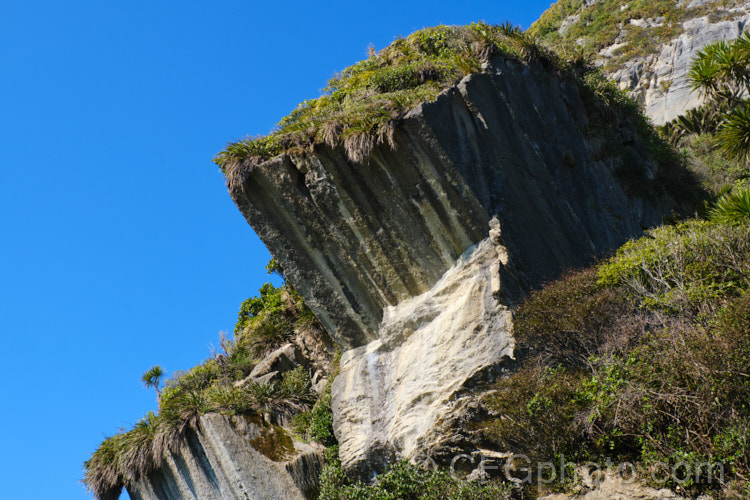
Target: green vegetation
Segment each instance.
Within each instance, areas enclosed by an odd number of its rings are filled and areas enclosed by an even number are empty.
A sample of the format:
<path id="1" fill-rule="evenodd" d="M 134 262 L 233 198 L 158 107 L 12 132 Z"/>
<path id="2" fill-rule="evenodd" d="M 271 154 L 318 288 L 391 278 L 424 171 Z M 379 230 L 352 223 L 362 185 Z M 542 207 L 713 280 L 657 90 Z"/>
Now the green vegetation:
<path id="1" fill-rule="evenodd" d="M 312 411 L 312 431 L 307 434 L 328 444 L 333 433 L 325 440 L 325 424 L 320 422 L 327 418 L 330 426 L 330 388 L 321 402 L 316 403 L 317 395 L 311 389 L 310 375 L 302 365 L 283 373 L 280 381 L 267 383 L 251 382 L 235 385 L 247 376 L 264 354 L 286 342 L 303 329 L 323 331 L 298 294 L 288 286 L 277 287 L 267 283 L 261 288 L 259 296 L 248 299 L 241 306 L 233 340 L 221 337 L 221 352 L 187 372 L 175 372 L 160 390 L 160 384 L 165 372 L 158 364 L 142 374 L 142 382 L 148 387 L 154 387 L 160 393 L 158 413 L 150 412 L 130 429 L 106 438 L 85 464 L 84 484 L 101 500 L 118 498 L 123 486 L 128 486 L 158 467 L 166 454 L 179 448 L 190 430 L 196 427 L 198 416 L 212 412 L 241 416 L 268 428 L 253 445 L 261 451 L 266 450 L 269 457 L 276 457 L 290 437 L 280 427 L 267 424 L 261 415 L 270 413 L 292 415 Z M 269 273 L 279 269 L 273 262 L 269 264 Z"/>
<path id="2" fill-rule="evenodd" d="M 161 380 L 165 373 L 162 367 L 158 365 L 155 365 L 148 370 L 142 375 L 141 380 L 145 387 L 149 388 L 153 387 L 157 392 L 157 394 L 160 394 L 160 388 Z"/>
<path id="3" fill-rule="evenodd" d="M 709 212 L 709 217 L 714 221 L 728 223 L 746 223 L 750 218 L 750 187 L 740 187 L 720 198 Z"/>
<path id="4" fill-rule="evenodd" d="M 698 131 L 714 133 L 721 149 L 735 159 L 745 160 L 750 152 L 750 101 L 744 98 L 750 89 L 750 33 L 747 32 L 732 42 L 719 41 L 705 46 L 698 54 L 690 69 L 688 77 L 694 91 L 700 92 L 707 100 L 706 104 L 692 113 L 713 119 L 713 127 Z M 682 135 L 695 132 L 694 128 L 687 127 L 685 121 L 679 119 L 671 124 Z"/>
<path id="5" fill-rule="evenodd" d="M 539 46 L 532 37 L 509 24 L 498 26 L 479 22 L 464 26 L 439 26 L 420 30 L 404 38 L 399 38 L 379 52 L 372 52 L 369 58 L 346 69 L 332 79 L 319 98 L 305 101 L 287 117 L 283 118 L 269 135 L 246 139 L 229 145 L 213 159 L 233 184 L 240 166 L 251 167 L 281 154 L 296 154 L 311 150 L 315 145 L 342 146 L 350 160 L 362 163 L 377 144 L 387 144 L 394 148 L 393 135 L 398 120 L 419 103 L 431 101 L 443 90 L 452 86 L 467 74 L 481 71 L 484 63 L 495 55 L 518 61 L 535 61 L 558 72 L 562 77 L 575 80 L 598 107 L 612 106 L 635 116 L 639 113 L 637 107 L 619 93 L 604 89 L 607 85 L 599 74 L 584 65 L 563 62 L 556 54 Z"/>
<path id="6" fill-rule="evenodd" d="M 722 41 L 707 45 L 698 54 L 689 71 L 688 77 L 693 90 L 700 93 L 705 99 L 705 103 L 661 127 L 660 132 L 672 145 L 681 148 L 692 167 L 709 191 L 716 195 L 724 194 L 740 181 L 750 176 L 747 159 L 750 148 L 750 100 L 745 98 L 750 88 L 750 33 L 744 33 L 741 37 L 731 42 Z"/>
<path id="7" fill-rule="evenodd" d="M 743 493 L 750 470 L 750 450 L 747 440 L 750 415 L 750 281 L 750 220 L 746 214 L 740 223 L 693 221 L 652 230 L 643 238 L 627 243 L 609 260 L 591 268 L 566 275 L 529 296 L 517 312 L 514 327 L 516 338 L 526 355 L 522 368 L 484 394 L 483 401 L 492 415 L 475 426 L 492 446 L 527 455 L 534 461 L 578 461 L 629 460 L 645 470 L 654 463 L 713 463 L 715 477 L 723 466 L 726 481 L 710 481 L 707 469 L 697 476 L 673 478 L 665 486 L 680 486 L 694 492 L 714 488 Z"/>
<path id="8" fill-rule="evenodd" d="M 400 461 L 393 463 L 388 471 L 378 476 L 374 484 L 370 485 L 359 482 L 351 483 L 343 472 L 337 457 L 337 447 L 332 447 L 329 451 L 328 462 L 321 475 L 320 500 L 497 500 L 512 498 L 510 485 L 493 482 L 483 483 L 463 481 L 453 476 L 446 470 L 425 470 L 406 461 Z"/>
<path id="9" fill-rule="evenodd" d="M 528 33 L 539 38 L 542 43 L 557 50 L 566 57 L 592 59 L 597 56 L 602 49 L 619 44 L 605 66 L 608 71 L 618 68 L 624 61 L 653 54 L 669 41 L 680 35 L 683 29 L 682 22 L 687 19 L 710 14 L 716 21 L 735 4 L 734 0 L 721 0 L 700 7 L 688 8 L 687 3 L 674 0 L 602 0 L 586 4 L 583 0 L 557 0 L 530 28 Z"/>
<path id="10" fill-rule="evenodd" d="M 292 153 L 310 150 L 315 144 L 342 145 L 351 161 L 362 162 L 376 144 L 388 143 L 393 146 L 393 134 L 396 121 L 417 104 L 432 100 L 443 90 L 450 87 L 467 74 L 479 71 L 483 62 L 495 54 L 521 60 L 541 59 L 553 64 L 559 63 L 552 54 L 541 49 L 519 29 L 509 24 L 496 26 L 478 22 L 466 26 L 439 26 L 418 31 L 405 38 L 398 38 L 389 46 L 378 52 L 373 51 L 369 58 L 346 69 L 329 81 L 323 95 L 316 99 L 306 100 L 288 116 L 282 119 L 268 136 L 252 138 L 230 144 L 213 159 L 228 176 L 243 161 L 253 165 L 283 153 Z"/>

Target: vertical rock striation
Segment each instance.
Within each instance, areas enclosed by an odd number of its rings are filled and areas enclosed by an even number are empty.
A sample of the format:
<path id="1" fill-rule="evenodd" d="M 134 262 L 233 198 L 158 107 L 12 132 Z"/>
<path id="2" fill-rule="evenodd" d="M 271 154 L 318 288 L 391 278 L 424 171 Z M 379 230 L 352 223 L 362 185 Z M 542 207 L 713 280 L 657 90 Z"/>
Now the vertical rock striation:
<path id="1" fill-rule="evenodd" d="M 187 439 L 178 452 L 167 454 L 161 466 L 128 490 L 131 500 L 216 499 L 238 500 L 255 499 L 298 499 L 313 498 L 317 493 L 317 479 L 322 468 L 322 455 L 319 450 L 307 444 L 292 440 L 280 427 L 268 424 L 259 419 L 252 420 L 241 417 L 227 417 L 217 414 L 207 414 L 200 417 L 196 428 L 188 431 Z"/>
<path id="2" fill-rule="evenodd" d="M 394 135 L 395 149 L 381 144 L 363 165 L 348 161 L 342 149 L 317 145 L 311 154 L 280 157 L 243 171 L 229 190 L 238 207 L 284 269 L 287 277 L 345 352 L 333 388 L 334 425 L 344 468 L 363 478 L 381 469 L 385 460 L 397 456 L 414 457 L 434 447 L 436 426 L 462 407 L 461 400 L 474 383 L 499 375 L 512 366 L 513 344 L 509 307 L 530 289 L 566 270 L 591 261 L 660 222 L 670 200 L 634 195 L 618 181 L 621 171 L 640 171 L 642 184 L 648 184 L 657 170 L 626 112 L 604 107 L 576 83 L 538 65 L 497 58 L 480 73 L 469 76 L 431 102 L 416 107 L 399 122 Z"/>

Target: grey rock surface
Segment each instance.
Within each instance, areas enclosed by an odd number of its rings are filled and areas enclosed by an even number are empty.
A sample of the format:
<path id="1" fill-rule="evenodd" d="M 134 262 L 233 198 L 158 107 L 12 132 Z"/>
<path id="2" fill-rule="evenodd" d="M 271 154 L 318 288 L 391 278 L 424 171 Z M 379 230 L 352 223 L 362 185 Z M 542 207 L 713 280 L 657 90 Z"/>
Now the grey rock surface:
<path id="1" fill-rule="evenodd" d="M 444 440 L 435 430 L 465 407 L 464 394 L 475 382 L 495 377 L 512 365 L 513 342 L 508 307 L 529 290 L 567 269 L 583 265 L 662 221 L 670 201 L 629 195 L 615 174 L 628 161 L 645 167 L 644 180 L 654 176 L 654 166 L 627 116 L 611 109 L 604 111 L 585 98 L 577 84 L 537 65 L 497 59 L 483 73 L 467 76 L 455 87 L 408 113 L 395 129 L 395 150 L 384 144 L 376 148 L 364 165 L 348 161 L 342 150 L 317 145 L 312 154 L 280 157 L 242 172 L 240 181 L 230 185 L 230 192 L 238 207 L 286 272 L 286 276 L 340 346 L 346 349 L 333 388 L 334 429 L 341 444 L 340 457 L 347 471 L 364 479 L 381 469 L 386 460 L 399 456 L 413 458 Z M 601 138 L 608 133 L 615 135 L 615 146 Z M 629 150 L 628 160 L 616 151 Z"/>
<path id="2" fill-rule="evenodd" d="M 475 379 L 500 375 L 512 360 L 513 340 L 510 334 L 511 312 L 492 295 L 500 287 L 496 266 L 506 251 L 490 237 L 467 250 L 431 290 L 386 309 L 378 340 L 346 352 L 341 358 L 341 373 L 334 379 L 333 396 L 334 428 L 339 441 L 342 466 L 353 475 L 366 478 L 375 471 L 383 470 L 387 461 L 400 456 L 415 458 L 422 454 L 430 442 L 441 437 L 432 434 L 440 431 L 436 425 L 463 390 Z"/>
<path id="3" fill-rule="evenodd" d="M 590 116 L 576 83 L 562 80 L 538 66 L 497 60 L 490 73 L 471 75 L 436 99 L 411 111 L 396 128 L 393 150 L 385 144 L 375 149 L 366 165 L 348 162 L 342 150 L 317 145 L 312 155 L 279 157 L 244 172 L 244 180 L 230 190 L 236 204 L 284 269 L 288 279 L 342 348 L 353 348 L 377 339 L 384 308 L 428 291 L 467 249 L 487 237 L 491 215 L 498 215 L 504 238 L 521 272 L 512 276 L 528 287 L 555 275 L 563 268 L 581 264 L 661 221 L 661 213 L 651 201 L 627 196 L 612 174 L 622 158 L 587 133 Z M 638 139 L 621 117 L 609 121 L 613 129 L 629 135 L 620 139 L 638 148 Z M 518 295 L 521 283 L 504 282 L 506 293 Z M 641 152 L 642 164 L 649 168 L 650 162 Z"/>
<path id="4" fill-rule="evenodd" d="M 282 346 L 268 355 L 257 365 L 253 369 L 249 375 L 249 379 L 255 379 L 264 376 L 271 372 L 284 373 L 293 369 L 298 365 L 303 365 L 308 363 L 303 357 L 300 350 L 293 343 L 289 343 Z"/>
<path id="5" fill-rule="evenodd" d="M 643 105 L 645 113 L 657 124 L 662 124 L 675 118 L 689 109 L 699 106 L 702 102 L 701 96 L 690 89 L 687 78 L 690 65 L 697 54 L 706 44 L 720 40 L 730 40 L 740 36 L 750 21 L 750 2 L 741 2 L 736 6 L 722 12 L 720 16 L 714 14 L 687 20 L 683 24 L 684 31 L 676 38 L 663 45 L 659 53 L 643 57 L 638 57 L 628 60 L 623 67 L 614 71 L 609 75 L 622 89 L 632 92 L 633 97 Z M 617 46 L 602 48 L 599 63 L 604 64 L 608 58 L 612 57 Z M 715 4 L 717 0 L 693 0 L 688 6 L 692 7 Z"/>
<path id="6" fill-rule="evenodd" d="M 323 457 L 320 449 L 292 439 L 279 426 L 272 426 L 259 419 L 252 420 L 241 417 L 227 417 L 217 414 L 206 414 L 199 418 L 197 428 L 189 431 L 186 442 L 177 453 L 168 454 L 161 467 L 138 482 L 136 486 L 128 489 L 131 500 L 209 500 L 213 499 L 232 500 L 258 499 L 263 500 L 315 498 L 317 490 L 317 480 L 322 468 Z"/>
<path id="7" fill-rule="evenodd" d="M 636 478 L 624 478 L 612 473 L 599 478 L 595 481 L 590 477 L 585 477 L 580 491 L 572 494 L 552 494 L 539 497 L 539 500 L 665 500 L 686 500 L 691 497 L 684 497 L 667 488 L 658 489 L 647 486 L 641 481 Z M 712 500 L 710 496 L 702 495 L 696 500 Z"/>

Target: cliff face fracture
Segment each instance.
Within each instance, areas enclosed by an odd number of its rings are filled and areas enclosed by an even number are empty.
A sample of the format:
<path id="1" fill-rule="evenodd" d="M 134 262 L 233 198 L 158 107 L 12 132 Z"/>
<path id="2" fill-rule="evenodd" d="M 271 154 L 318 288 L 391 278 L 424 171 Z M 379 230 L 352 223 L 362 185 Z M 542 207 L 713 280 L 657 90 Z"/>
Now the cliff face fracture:
<path id="1" fill-rule="evenodd" d="M 318 145 L 312 153 L 296 156 L 285 155 L 239 172 L 229 191 L 234 201 L 285 271 L 287 278 L 345 351 L 333 389 L 334 424 L 344 468 L 365 478 L 395 455 L 414 459 L 426 450 L 436 450 L 438 425 L 462 410 L 467 391 L 479 381 L 494 377 L 512 367 L 513 345 L 509 307 L 531 288 L 569 268 L 587 263 L 660 222 L 670 202 L 632 193 L 655 178 L 657 168 L 627 113 L 602 106 L 591 92 L 535 63 L 523 63 L 496 58 L 481 73 L 468 76 L 435 100 L 412 109 L 399 123 L 394 134 L 395 148 L 380 144 L 362 165 L 348 161 L 342 149 Z M 624 187 L 621 180 L 636 170 L 639 180 Z"/>

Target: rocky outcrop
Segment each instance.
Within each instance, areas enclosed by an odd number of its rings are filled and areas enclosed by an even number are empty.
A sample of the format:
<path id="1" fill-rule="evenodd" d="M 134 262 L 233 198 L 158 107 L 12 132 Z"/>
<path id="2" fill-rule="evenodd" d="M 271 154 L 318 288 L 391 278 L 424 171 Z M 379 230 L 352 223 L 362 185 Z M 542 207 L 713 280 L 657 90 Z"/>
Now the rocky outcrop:
<path id="1" fill-rule="evenodd" d="M 322 468 L 323 458 L 319 448 L 295 440 L 281 427 L 267 423 L 261 417 L 228 417 L 217 414 L 206 414 L 199 418 L 196 427 L 190 430 L 178 452 L 168 453 L 161 466 L 127 490 L 132 500 L 209 499 L 213 498 L 245 500 L 249 498 L 268 499 L 298 499 L 313 498 L 317 493 L 318 477 Z"/>
<path id="2" fill-rule="evenodd" d="M 341 373 L 334 381 L 334 427 L 339 441 L 343 466 L 353 474 L 365 478 L 374 471 L 382 470 L 386 463 L 399 455 L 417 458 L 431 448 L 431 443 L 441 439 L 441 430 L 436 425 L 439 419 L 450 413 L 457 397 L 473 383 L 506 373 L 513 361 L 513 340 L 511 334 L 511 312 L 493 296 L 500 288 L 498 266 L 507 256 L 504 249 L 494 238 L 488 238 L 477 245 L 470 247 L 430 290 L 386 309 L 378 340 L 346 352 L 341 358 Z"/>
<path id="3" fill-rule="evenodd" d="M 653 178 L 656 168 L 626 113 L 605 107 L 573 81 L 539 65 L 496 59 L 479 74 L 470 75 L 429 103 L 424 103 L 407 114 L 396 127 L 393 146 L 377 146 L 363 165 L 349 161 L 341 149 L 318 145 L 311 154 L 283 156 L 243 170 L 229 190 L 238 207 L 284 269 L 286 276 L 345 352 L 333 388 L 334 429 L 341 445 L 340 458 L 348 472 L 364 477 L 380 469 L 386 459 L 396 456 L 414 457 L 424 449 L 434 449 L 439 436 L 433 431 L 463 407 L 464 395 L 476 383 L 499 375 L 512 366 L 513 344 L 508 308 L 531 288 L 615 248 L 645 228 L 660 223 L 670 201 L 649 196 L 635 196 L 617 180 L 622 169 L 641 171 L 641 185 Z"/>
<path id="4" fill-rule="evenodd" d="M 701 96 L 696 92 L 692 92 L 688 82 L 687 76 L 691 63 L 698 53 L 706 44 L 720 40 L 730 40 L 740 36 L 750 21 L 750 3 L 746 3 L 722 12 L 720 16 L 716 14 L 703 16 L 682 22 L 683 31 L 678 37 L 663 45 L 658 53 L 625 61 L 623 67 L 611 72 L 609 76 L 619 84 L 620 88 L 631 91 L 634 98 L 643 105 L 645 113 L 657 124 L 662 124 L 675 118 L 686 111 L 702 104 Z M 613 54 L 612 46 L 601 51 L 602 58 L 599 63 L 606 64 L 607 55 Z M 706 0 L 707 5 L 718 4 L 717 0 Z"/>

